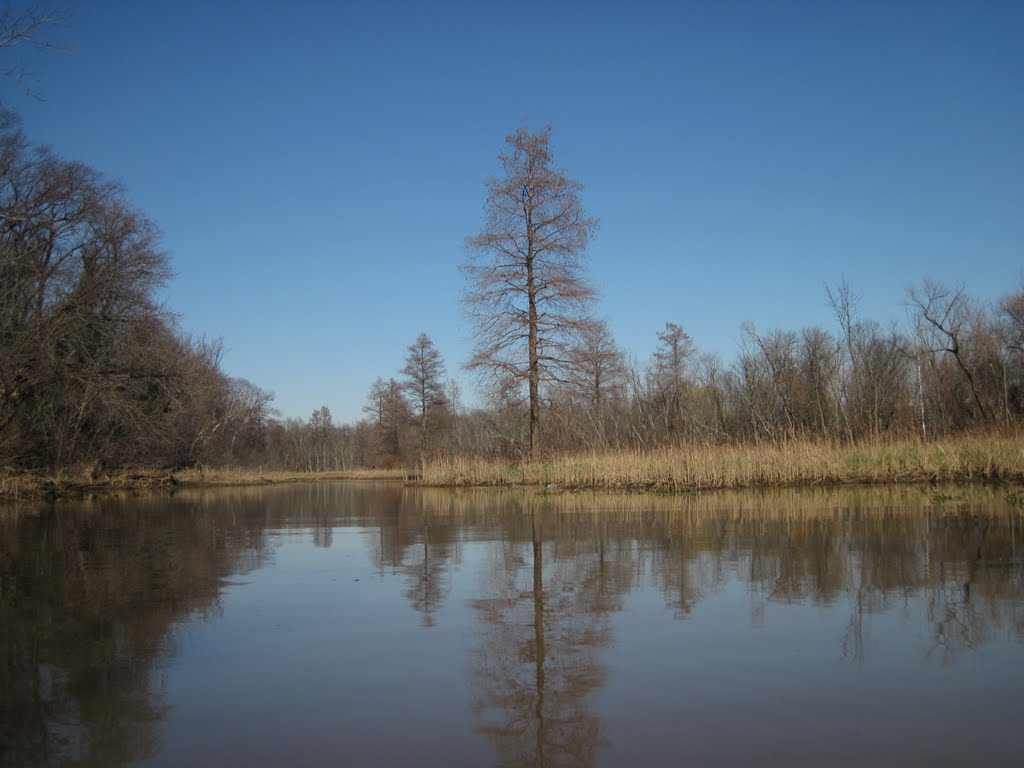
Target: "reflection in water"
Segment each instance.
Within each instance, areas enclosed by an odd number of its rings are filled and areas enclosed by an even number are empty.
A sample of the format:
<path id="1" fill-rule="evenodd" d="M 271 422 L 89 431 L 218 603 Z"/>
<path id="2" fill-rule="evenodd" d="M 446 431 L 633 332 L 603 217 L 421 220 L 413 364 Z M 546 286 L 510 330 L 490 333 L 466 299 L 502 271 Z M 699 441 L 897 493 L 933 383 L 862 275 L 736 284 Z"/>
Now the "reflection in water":
<path id="1" fill-rule="evenodd" d="M 175 625 L 191 616 L 207 616 L 217 613 L 219 578 L 257 568 L 265 561 L 260 525 L 245 529 L 235 517 L 208 514 L 196 508 L 173 506 L 156 520 L 131 503 L 111 498 L 70 508 L 64 506 L 0 521 L 0 752 L 1 764 L 26 766 L 67 764 L 118 765 L 148 756 L 158 748 L 157 724 L 164 714 L 160 671 L 175 652 Z"/>
<path id="2" fill-rule="evenodd" d="M 75 505 L 0 513 L 0 765 L 126 765 L 161 753 L 161 722 L 168 714 L 167 691 L 183 629 L 198 621 L 217 622 L 229 577 L 271 568 L 286 531 L 298 532 L 318 551 L 331 551 L 345 531 L 358 530 L 377 579 L 417 614 L 420 631 L 434 638 L 449 619 L 467 610 L 477 629 L 468 639 L 471 722 L 464 725 L 466 738 L 487 738 L 502 765 L 591 765 L 612 738 L 600 714 L 609 671 L 628 677 L 630 660 L 611 656 L 617 620 L 631 595 L 653 594 L 667 615 L 688 623 L 713 621 L 697 609 L 740 585 L 749 605 L 749 626 L 770 626 L 775 608 L 803 607 L 809 617 L 844 612 L 827 655 L 862 670 L 886 650 L 871 644 L 873 623 L 894 615 L 919 635 L 922 661 L 940 670 L 980 648 L 1024 643 L 1021 514 L 992 489 L 954 489 L 958 502 L 934 505 L 930 494 L 916 488 L 723 493 L 678 497 L 632 495 L 548 494 L 532 491 L 406 489 L 398 485 L 337 483 L 268 488 L 183 491 L 172 497 L 104 498 Z M 422 641 L 408 634 L 387 638 L 394 650 Z M 379 661 L 381 685 L 392 687 L 385 658 Z M 459 587 L 464 600 L 452 600 L 457 579 L 469 582 Z"/>
<path id="3" fill-rule="evenodd" d="M 482 620 L 481 639 L 474 672 L 480 691 L 475 709 L 489 719 L 482 729 L 497 746 L 500 765 L 590 765 L 601 744 L 599 719 L 588 710 L 588 695 L 603 685 L 604 669 L 597 663 L 594 651 L 608 642 L 608 629 L 602 596 L 601 560 L 594 552 L 576 551 L 567 556 L 549 545 L 549 561 L 545 563 L 544 512 L 528 501 L 522 505 L 522 527 L 528 526 L 530 539 L 527 546 L 515 537 L 499 543 L 487 569 L 485 595 L 473 602 Z"/>

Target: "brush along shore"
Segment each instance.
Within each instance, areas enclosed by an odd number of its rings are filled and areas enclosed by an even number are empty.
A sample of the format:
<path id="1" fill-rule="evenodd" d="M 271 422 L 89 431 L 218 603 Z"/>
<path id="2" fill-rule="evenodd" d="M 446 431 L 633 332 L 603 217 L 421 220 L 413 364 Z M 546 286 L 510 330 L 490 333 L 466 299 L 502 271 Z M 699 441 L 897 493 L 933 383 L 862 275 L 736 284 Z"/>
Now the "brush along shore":
<path id="1" fill-rule="evenodd" d="M 843 445 L 823 442 L 795 441 L 772 444 L 692 446 L 639 451 L 580 453 L 520 464 L 506 462 L 462 459 L 429 463 L 423 469 L 421 484 L 433 486 L 485 486 L 556 485 L 569 489 L 676 491 L 731 488 L 924 482 L 999 482 L 1016 483 L 1024 481 L 1024 440 L 1019 436 L 964 436 L 927 442 L 911 440 Z"/>
<path id="2" fill-rule="evenodd" d="M 168 489 L 179 487 L 206 487 L 264 485 L 319 480 L 394 480 L 409 481 L 412 477 L 407 470 L 362 469 L 326 472 L 302 472 L 246 469 L 188 469 L 171 472 L 164 470 L 128 470 L 95 478 L 86 470 L 48 474 L 0 472 L 0 500 L 77 498 L 92 493 L 127 490 Z"/>

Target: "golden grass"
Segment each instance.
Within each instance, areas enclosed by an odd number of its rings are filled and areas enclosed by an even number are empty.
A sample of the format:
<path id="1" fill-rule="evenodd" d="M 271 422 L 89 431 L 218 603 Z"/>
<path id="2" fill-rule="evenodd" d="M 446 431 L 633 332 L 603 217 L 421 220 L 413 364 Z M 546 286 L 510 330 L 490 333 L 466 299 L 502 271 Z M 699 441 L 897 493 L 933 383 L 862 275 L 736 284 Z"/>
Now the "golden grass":
<path id="1" fill-rule="evenodd" d="M 413 478 L 407 469 L 362 469 L 320 472 L 299 472 L 279 470 L 258 470 L 239 468 L 238 469 L 188 469 L 173 473 L 174 484 L 207 486 L 224 485 L 247 485 L 296 482 L 315 480 L 398 480 L 407 481 Z"/>
<path id="2" fill-rule="evenodd" d="M 1017 437 L 993 436 L 963 436 L 928 442 L 911 440 L 845 445 L 801 440 L 778 444 L 676 447 L 653 450 L 574 454 L 531 463 L 511 464 L 504 462 L 461 460 L 433 462 L 425 467 L 422 480 L 429 486 L 501 486 L 557 484 L 568 488 L 678 490 L 869 483 L 997 481 L 1014 482 L 1024 481 L 1024 441 Z"/>

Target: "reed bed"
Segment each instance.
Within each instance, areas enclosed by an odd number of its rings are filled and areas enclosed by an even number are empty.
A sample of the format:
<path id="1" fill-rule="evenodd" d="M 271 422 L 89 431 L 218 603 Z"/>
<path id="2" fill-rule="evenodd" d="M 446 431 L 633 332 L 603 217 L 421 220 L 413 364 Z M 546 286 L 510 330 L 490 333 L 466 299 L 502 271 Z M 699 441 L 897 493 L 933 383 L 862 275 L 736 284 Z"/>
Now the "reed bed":
<path id="1" fill-rule="evenodd" d="M 427 486 L 559 486 L 567 489 L 677 491 L 757 487 L 834 486 L 851 484 L 997 482 L 1024 483 L 1024 441 L 1020 436 L 988 435 L 964 436 L 926 442 L 910 440 L 854 444 L 802 441 L 755 445 L 688 446 L 653 450 L 579 453 L 526 463 L 463 459 L 429 461 L 420 473 L 407 469 L 365 469 L 331 472 L 297 472 L 255 469 L 192 469 L 174 472 L 150 470 L 126 471 L 96 479 L 85 470 L 46 475 L 0 472 L 0 499 L 22 499 L 74 497 L 93 492 L 188 487 L 261 485 L 320 480 L 371 480 L 418 481 Z"/>
<path id="2" fill-rule="evenodd" d="M 506 462 L 458 459 L 431 463 L 424 467 L 422 483 L 437 486 L 480 486 L 559 485 L 567 488 L 634 489 L 673 491 L 751 487 L 896 483 L 907 482 L 963 482 L 986 481 L 1019 482 L 1024 480 L 1024 441 L 1015 436 L 962 436 L 927 442 L 913 440 L 843 445 L 835 443 L 800 441 L 755 445 L 690 446 L 650 450 L 573 454 L 530 463 L 512 464 Z"/>

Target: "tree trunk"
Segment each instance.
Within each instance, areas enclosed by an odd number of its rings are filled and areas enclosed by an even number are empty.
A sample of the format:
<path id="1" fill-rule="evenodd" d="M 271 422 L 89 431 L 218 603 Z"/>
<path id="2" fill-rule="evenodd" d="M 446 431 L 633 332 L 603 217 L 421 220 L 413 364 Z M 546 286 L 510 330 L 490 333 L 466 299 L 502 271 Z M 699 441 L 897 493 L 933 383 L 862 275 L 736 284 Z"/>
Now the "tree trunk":
<path id="1" fill-rule="evenodd" d="M 528 340 L 529 414 L 529 458 L 531 462 L 539 458 L 540 452 L 539 417 L 540 400 L 539 395 L 538 321 L 536 287 L 534 269 L 533 243 L 529 244 L 530 253 L 527 259 L 527 287 L 529 319 Z M 527 214 L 527 227 L 532 226 Z"/>

